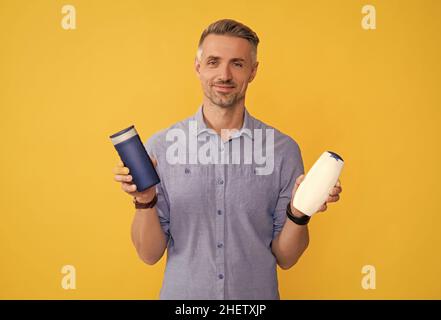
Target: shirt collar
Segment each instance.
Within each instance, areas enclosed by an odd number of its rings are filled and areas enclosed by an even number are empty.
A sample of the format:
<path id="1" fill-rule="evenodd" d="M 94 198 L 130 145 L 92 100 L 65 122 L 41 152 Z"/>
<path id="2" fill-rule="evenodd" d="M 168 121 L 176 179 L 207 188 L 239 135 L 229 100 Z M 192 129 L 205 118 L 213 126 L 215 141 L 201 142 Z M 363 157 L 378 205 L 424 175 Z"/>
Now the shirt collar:
<path id="1" fill-rule="evenodd" d="M 244 134 L 251 138 L 253 141 L 253 128 L 254 130 L 253 119 L 251 115 L 250 115 L 245 106 L 244 111 L 244 119 L 243 124 L 241 129 L 232 136 L 232 139 L 239 137 Z M 212 129 L 207 127 L 203 117 L 203 105 L 201 105 L 198 109 L 197 113 L 195 115 L 195 119 L 197 122 L 197 126 L 198 130 L 197 135 L 198 137 L 201 133 L 206 132 L 213 134 L 218 134 Z"/>

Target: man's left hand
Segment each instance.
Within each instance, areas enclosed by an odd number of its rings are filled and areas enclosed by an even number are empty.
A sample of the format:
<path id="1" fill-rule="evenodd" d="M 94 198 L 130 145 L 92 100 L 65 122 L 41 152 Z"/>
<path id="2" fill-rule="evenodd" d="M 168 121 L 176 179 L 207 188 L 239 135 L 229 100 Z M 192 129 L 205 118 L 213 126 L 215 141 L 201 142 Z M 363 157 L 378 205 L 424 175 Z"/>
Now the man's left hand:
<path id="1" fill-rule="evenodd" d="M 341 183 L 339 179 L 337 182 L 329 194 L 329 195 L 325 203 L 321 206 L 317 212 L 323 212 L 327 210 L 327 204 L 332 202 L 336 202 L 340 199 L 340 195 L 339 195 L 342 191 Z M 294 215 L 300 217 L 304 215 L 303 213 L 293 207 L 292 203 L 292 199 L 294 198 L 295 193 L 299 186 L 302 181 L 304 180 L 305 176 L 303 173 L 302 175 L 297 178 L 296 181 L 292 194 L 291 203 L 291 210 Z"/>

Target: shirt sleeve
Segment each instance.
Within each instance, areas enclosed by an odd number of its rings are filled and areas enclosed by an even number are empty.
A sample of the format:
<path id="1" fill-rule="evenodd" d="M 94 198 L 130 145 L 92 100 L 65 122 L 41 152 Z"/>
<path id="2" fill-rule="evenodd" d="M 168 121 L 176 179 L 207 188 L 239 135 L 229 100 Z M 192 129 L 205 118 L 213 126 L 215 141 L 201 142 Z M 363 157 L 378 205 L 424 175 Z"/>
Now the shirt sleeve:
<path id="1" fill-rule="evenodd" d="M 290 139 L 289 145 L 283 155 L 280 174 L 280 186 L 279 195 L 273 217 L 273 239 L 275 239 L 282 229 L 286 220 L 286 208 L 291 199 L 292 191 L 294 187 L 296 179 L 301 175 L 304 174 L 304 167 L 300 148 L 294 140 Z"/>
<path id="2" fill-rule="evenodd" d="M 170 209 L 169 202 L 165 193 L 162 186 L 162 182 L 161 171 L 159 165 L 156 168 L 157 173 L 161 181 L 161 182 L 156 185 L 156 190 L 158 199 L 155 207 L 157 211 L 161 227 L 166 235 L 166 242 L 168 243 L 170 236 Z M 146 141 L 144 145 L 148 154 L 152 158 L 159 159 L 155 151 L 154 136 Z"/>

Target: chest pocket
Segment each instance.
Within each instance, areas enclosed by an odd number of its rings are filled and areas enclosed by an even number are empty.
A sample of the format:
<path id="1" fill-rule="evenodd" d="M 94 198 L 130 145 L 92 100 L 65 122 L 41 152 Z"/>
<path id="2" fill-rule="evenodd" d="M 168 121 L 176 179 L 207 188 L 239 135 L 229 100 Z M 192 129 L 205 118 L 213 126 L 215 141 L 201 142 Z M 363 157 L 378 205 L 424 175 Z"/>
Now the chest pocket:
<path id="1" fill-rule="evenodd" d="M 229 201 L 229 203 L 234 204 L 234 211 L 238 212 L 238 214 L 250 216 L 259 215 L 263 216 L 272 214 L 272 209 L 275 207 L 278 196 L 277 184 L 275 182 L 276 176 L 275 172 L 269 175 L 256 175 L 256 164 L 248 164 L 250 165 L 232 166 L 228 166 L 228 178 L 229 190 L 226 196 Z"/>
<path id="2" fill-rule="evenodd" d="M 208 176 L 208 166 L 204 165 L 178 164 L 170 165 L 167 168 L 168 185 L 167 189 L 169 197 L 171 211 L 180 212 L 199 212 L 201 207 L 206 207 L 207 203 L 206 191 Z"/>

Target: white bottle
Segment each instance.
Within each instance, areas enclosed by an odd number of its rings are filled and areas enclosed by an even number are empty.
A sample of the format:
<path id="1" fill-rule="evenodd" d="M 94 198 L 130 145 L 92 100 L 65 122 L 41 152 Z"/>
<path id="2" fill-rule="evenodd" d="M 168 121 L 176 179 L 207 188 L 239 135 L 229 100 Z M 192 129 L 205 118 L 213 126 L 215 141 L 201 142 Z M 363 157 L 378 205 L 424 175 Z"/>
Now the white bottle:
<path id="1" fill-rule="evenodd" d="M 313 165 L 296 191 L 293 201 L 293 207 L 306 215 L 311 216 L 319 210 L 321 206 L 325 203 L 330 193 L 337 182 L 344 164 L 343 159 L 337 154 L 330 151 L 325 151 Z"/>

